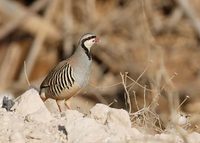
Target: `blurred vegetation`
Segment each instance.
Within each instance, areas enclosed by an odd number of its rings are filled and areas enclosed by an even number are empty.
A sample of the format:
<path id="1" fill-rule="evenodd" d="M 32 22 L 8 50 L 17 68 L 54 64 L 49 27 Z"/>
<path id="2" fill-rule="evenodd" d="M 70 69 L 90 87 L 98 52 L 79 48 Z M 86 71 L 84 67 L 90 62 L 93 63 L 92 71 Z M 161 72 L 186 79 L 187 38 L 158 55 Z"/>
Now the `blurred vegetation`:
<path id="1" fill-rule="evenodd" d="M 70 56 L 73 52 L 78 42 L 79 38 L 83 33 L 90 32 L 96 33 L 100 39 L 100 44 L 92 49 L 93 57 L 93 67 L 90 79 L 90 83 L 85 91 L 74 101 L 75 106 L 79 107 L 86 102 L 89 107 L 97 102 L 101 102 L 108 105 L 113 102 L 112 107 L 123 108 L 133 112 L 138 110 L 134 100 L 137 99 L 138 108 L 144 107 L 144 97 L 147 105 L 150 105 L 150 109 L 160 115 L 162 122 L 166 123 L 170 118 L 169 114 L 177 110 L 185 112 L 191 115 L 191 122 L 193 129 L 200 131 L 198 125 L 200 125 L 200 100 L 199 96 L 200 92 L 200 22 L 200 1 L 196 0 L 91 0 L 0 0 L 0 93 L 10 92 L 16 96 L 28 89 L 24 68 L 30 81 L 32 86 L 39 87 L 42 80 L 49 70 L 60 61 Z"/>

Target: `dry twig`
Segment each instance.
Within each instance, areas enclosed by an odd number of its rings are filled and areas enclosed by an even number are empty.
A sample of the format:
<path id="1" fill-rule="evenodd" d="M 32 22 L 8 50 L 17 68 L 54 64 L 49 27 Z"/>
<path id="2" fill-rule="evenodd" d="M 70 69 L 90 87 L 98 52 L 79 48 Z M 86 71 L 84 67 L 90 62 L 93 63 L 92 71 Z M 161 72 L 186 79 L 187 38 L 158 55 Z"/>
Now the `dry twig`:
<path id="1" fill-rule="evenodd" d="M 32 46 L 30 50 L 26 60 L 27 62 L 27 76 L 29 77 L 34 66 L 39 53 L 41 50 L 43 46 L 43 42 L 44 42 L 47 35 L 48 34 L 46 30 L 48 29 L 40 29 L 37 34 Z M 45 21 L 51 22 L 51 21 L 53 14 L 54 13 L 58 3 L 58 1 L 54 1 L 50 3 L 49 3 L 48 7 L 46 11 L 44 19 L 45 19 Z M 23 72 L 21 72 L 20 77 L 20 81 L 24 81 L 25 77 Z"/>
<path id="2" fill-rule="evenodd" d="M 41 1 L 36 1 L 36 2 L 32 4 L 29 10 L 30 11 L 32 12 L 30 12 L 22 13 L 20 16 L 16 17 L 10 21 L 9 21 L 1 27 L 0 32 L 0 39 L 2 39 L 8 35 L 18 27 L 24 23 L 26 19 L 32 16 L 32 13 L 35 13 L 40 10 L 47 4 L 48 0 L 39 0 Z M 16 3 L 0 1 L 1 5 L 5 4 L 7 5 L 3 5 L 6 7 L 11 6 L 11 7 L 20 9 L 20 5 L 18 8 L 18 6 L 14 6 L 15 4 Z M 7 9 L 4 9 L 4 14 L 7 14 Z M 2 8 L 1 9 L 2 11 Z M 17 10 L 16 11 L 17 13 Z"/>
<path id="3" fill-rule="evenodd" d="M 194 10 L 191 6 L 189 1 L 187 0 L 176 0 L 178 4 L 182 9 L 186 15 L 190 20 L 192 25 L 197 33 L 199 38 L 200 38 L 200 21 Z"/>

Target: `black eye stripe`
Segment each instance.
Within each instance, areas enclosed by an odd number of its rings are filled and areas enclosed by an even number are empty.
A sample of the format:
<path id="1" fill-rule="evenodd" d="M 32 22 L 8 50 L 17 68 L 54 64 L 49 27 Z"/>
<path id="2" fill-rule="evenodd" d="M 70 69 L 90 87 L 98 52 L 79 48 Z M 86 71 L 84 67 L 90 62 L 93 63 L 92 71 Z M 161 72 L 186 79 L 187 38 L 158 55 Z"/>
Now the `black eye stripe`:
<path id="1" fill-rule="evenodd" d="M 96 36 L 92 36 L 88 37 L 84 39 L 83 38 L 81 42 L 81 46 L 85 51 L 86 55 L 87 55 L 89 60 L 91 60 L 92 56 L 91 58 L 91 54 L 89 50 L 84 44 L 84 42 L 91 39 L 96 38 Z"/>
<path id="2" fill-rule="evenodd" d="M 97 37 L 95 36 L 92 36 L 88 37 L 82 40 L 83 43 L 88 40 L 89 40 Z"/>

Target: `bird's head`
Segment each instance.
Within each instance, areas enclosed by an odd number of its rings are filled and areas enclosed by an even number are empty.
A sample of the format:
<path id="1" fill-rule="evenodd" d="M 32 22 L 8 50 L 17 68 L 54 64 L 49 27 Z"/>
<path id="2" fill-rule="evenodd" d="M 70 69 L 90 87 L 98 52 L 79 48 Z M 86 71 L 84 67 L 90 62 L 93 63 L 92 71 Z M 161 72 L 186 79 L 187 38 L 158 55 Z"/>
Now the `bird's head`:
<path id="1" fill-rule="evenodd" d="M 81 45 L 88 49 L 89 51 L 91 47 L 95 44 L 99 42 L 99 40 L 95 34 L 87 33 L 88 34 L 84 34 L 81 38 L 80 41 Z"/>

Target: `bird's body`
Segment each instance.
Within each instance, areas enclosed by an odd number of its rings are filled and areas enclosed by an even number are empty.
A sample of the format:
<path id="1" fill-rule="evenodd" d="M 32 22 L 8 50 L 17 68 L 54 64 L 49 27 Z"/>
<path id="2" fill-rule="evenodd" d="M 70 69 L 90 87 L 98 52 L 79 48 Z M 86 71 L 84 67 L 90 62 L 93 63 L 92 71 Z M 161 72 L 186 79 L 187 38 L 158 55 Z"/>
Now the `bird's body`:
<path id="1" fill-rule="evenodd" d="M 81 89 L 87 85 L 89 77 L 91 66 L 92 61 L 91 56 L 90 50 L 91 46 L 97 42 L 97 37 L 92 34 L 86 34 L 79 40 L 79 45 L 75 52 L 70 58 L 65 60 L 61 62 L 51 70 L 42 83 L 40 87 L 40 95 L 43 100 L 44 101 L 49 98 L 55 99 L 57 101 L 60 111 L 62 111 L 63 105 L 61 105 L 61 103 L 63 104 L 63 101 L 68 99 L 77 94 Z"/>

